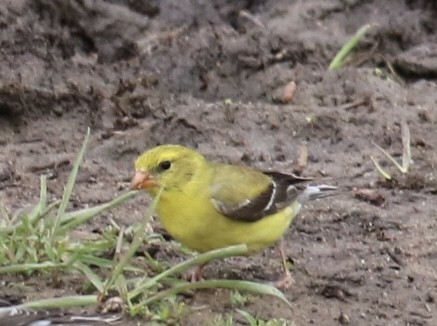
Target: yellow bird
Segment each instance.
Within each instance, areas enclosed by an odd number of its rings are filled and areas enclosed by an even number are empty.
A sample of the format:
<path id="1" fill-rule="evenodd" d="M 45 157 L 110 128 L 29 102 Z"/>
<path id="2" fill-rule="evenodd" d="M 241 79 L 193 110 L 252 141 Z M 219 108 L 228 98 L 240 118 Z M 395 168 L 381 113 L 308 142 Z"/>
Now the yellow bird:
<path id="1" fill-rule="evenodd" d="M 178 241 L 197 252 L 203 252 L 238 244 L 246 244 L 250 254 L 257 253 L 274 244 L 280 240 L 305 201 L 326 196 L 337 188 L 325 185 L 300 187 L 296 185 L 312 179 L 276 172 L 264 172 L 248 167 L 211 162 L 194 150 L 178 145 L 162 145 L 145 152 L 135 162 L 135 174 L 130 188 L 147 190 L 152 197 L 156 197 L 161 187 L 163 189 L 156 207 L 158 216 L 165 229 Z M 287 268 L 282 240 L 279 247 L 285 273 L 283 278 L 274 284 L 285 289 L 292 284 L 292 277 Z M 192 274 L 191 281 L 202 279 L 202 265 Z"/>

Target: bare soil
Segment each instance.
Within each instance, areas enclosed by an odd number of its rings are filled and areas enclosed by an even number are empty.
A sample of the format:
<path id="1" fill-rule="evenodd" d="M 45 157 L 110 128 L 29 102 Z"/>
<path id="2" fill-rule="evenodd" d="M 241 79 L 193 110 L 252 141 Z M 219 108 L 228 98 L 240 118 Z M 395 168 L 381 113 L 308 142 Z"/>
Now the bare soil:
<path id="1" fill-rule="evenodd" d="M 82 207 L 108 201 L 127 189 L 133 170 L 133 161 L 141 152 L 158 144 L 176 143 L 194 147 L 212 159 L 286 171 L 302 170 L 303 174 L 316 176 L 345 190 L 343 195 L 314 202 L 307 206 L 286 236 L 288 254 L 294 265 L 295 286 L 285 292 L 293 308 L 266 297 L 254 298 L 245 309 L 263 318 L 284 318 L 300 325 L 437 325 L 437 182 L 436 175 L 437 153 L 437 46 L 437 7 L 433 1 L 407 0 L 368 1 L 352 0 L 202 1 L 54 0 L 2 1 L 0 8 L 0 201 L 14 211 L 38 202 L 40 174 L 49 174 L 50 196 L 59 196 L 88 126 L 92 128 L 92 141 L 74 193 L 74 205 Z M 233 277 L 252 280 L 273 280 L 280 274 L 280 266 L 274 251 L 270 249 L 262 255 L 213 263 L 206 271 L 206 277 Z M 186 303 L 193 307 L 205 304 L 210 306 L 184 318 L 184 325 L 209 324 L 215 314 L 231 312 L 227 290 L 200 291 Z M 92 222 L 83 232 L 90 232 L 97 225 L 106 225 L 110 216 L 121 224 L 130 225 L 139 220 L 149 201 L 145 195 Z M 355 51 L 346 68 L 333 72 L 327 69 L 330 61 L 345 42 L 362 26 L 369 23 L 376 24 Z M 410 129 L 413 163 L 409 172 L 403 176 L 384 158 L 373 143 L 378 144 L 400 160 L 402 152 L 401 121 L 406 121 Z M 27 298 L 74 293 L 78 285 L 71 282 L 56 290 L 48 284 L 26 280 Z M 392 182 L 384 182 L 373 166 L 369 155 L 375 156 L 397 179 Z M 291 81 L 297 84 L 292 98 L 283 91 Z M 300 167 L 298 160 L 307 148 L 308 164 Z M 3 285 L 24 280 L 11 276 Z"/>

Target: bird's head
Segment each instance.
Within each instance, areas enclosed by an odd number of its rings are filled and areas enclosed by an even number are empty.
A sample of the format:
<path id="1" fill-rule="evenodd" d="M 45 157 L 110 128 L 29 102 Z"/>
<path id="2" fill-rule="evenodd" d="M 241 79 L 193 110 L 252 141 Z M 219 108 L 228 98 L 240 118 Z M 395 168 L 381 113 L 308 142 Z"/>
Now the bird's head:
<path id="1" fill-rule="evenodd" d="M 147 190 L 152 196 L 156 195 L 160 188 L 163 187 L 165 191 L 170 189 L 176 191 L 189 182 L 206 161 L 202 155 L 191 149 L 178 145 L 161 145 L 145 152 L 135 161 L 135 173 L 130 188 L 140 190 L 140 189 Z"/>

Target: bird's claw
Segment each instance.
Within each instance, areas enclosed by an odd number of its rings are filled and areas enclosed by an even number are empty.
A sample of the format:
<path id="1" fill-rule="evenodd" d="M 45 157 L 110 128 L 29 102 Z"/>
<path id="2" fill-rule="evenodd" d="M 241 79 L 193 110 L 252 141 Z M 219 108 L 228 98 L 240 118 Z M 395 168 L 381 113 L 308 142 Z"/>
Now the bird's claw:
<path id="1" fill-rule="evenodd" d="M 274 281 L 274 286 L 277 288 L 287 290 L 285 289 L 289 289 L 294 283 L 294 280 L 289 271 L 287 270 L 282 278 L 275 282 Z"/>
<path id="2" fill-rule="evenodd" d="M 203 275 L 202 270 L 203 270 L 203 266 L 197 266 L 197 267 L 188 272 L 186 276 L 186 280 L 191 282 L 192 283 L 193 283 L 204 280 L 203 279 Z"/>

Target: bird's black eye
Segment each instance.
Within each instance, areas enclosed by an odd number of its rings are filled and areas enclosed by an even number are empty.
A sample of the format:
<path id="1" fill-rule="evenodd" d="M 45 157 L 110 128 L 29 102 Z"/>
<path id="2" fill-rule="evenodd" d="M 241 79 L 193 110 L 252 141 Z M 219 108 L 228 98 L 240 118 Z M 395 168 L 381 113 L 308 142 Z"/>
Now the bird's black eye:
<path id="1" fill-rule="evenodd" d="M 168 170 L 171 166 L 171 162 L 169 161 L 164 161 L 159 164 L 159 169 L 163 171 L 164 170 Z"/>

